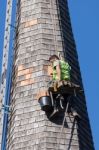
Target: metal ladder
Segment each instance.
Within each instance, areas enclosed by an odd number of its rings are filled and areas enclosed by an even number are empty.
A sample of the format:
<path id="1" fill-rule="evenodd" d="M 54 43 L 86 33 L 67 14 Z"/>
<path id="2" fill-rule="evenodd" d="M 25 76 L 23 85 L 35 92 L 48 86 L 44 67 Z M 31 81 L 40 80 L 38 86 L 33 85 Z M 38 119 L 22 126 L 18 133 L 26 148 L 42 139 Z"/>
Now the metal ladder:
<path id="1" fill-rule="evenodd" d="M 9 55 L 10 35 L 10 27 L 11 29 L 10 24 L 11 24 L 12 8 L 12 0 L 7 0 L 6 9 L 6 18 L 5 27 L 4 42 L 3 51 L 2 66 L 1 78 L 0 93 L 0 109 L 2 109 L 2 105 L 6 104 L 5 103 L 6 93 L 7 77 L 8 60 Z M 0 135 L 0 150 L 1 148 L 1 142 L 3 129 L 3 125 L 4 111 L 1 111 L 0 116 L 1 121 L 0 122 L 0 126 L 1 130 Z"/>
<path id="2" fill-rule="evenodd" d="M 1 130 L 0 135 L 0 149 L 2 150 L 6 150 L 6 145 L 7 123 L 8 116 L 10 107 L 9 106 L 10 86 L 11 88 L 11 75 L 12 69 L 13 57 L 11 49 L 12 49 L 11 44 L 13 44 L 11 36 L 12 38 L 14 34 L 12 36 L 12 28 L 14 28 L 14 25 L 12 25 L 12 12 L 13 14 L 12 10 L 13 6 L 14 3 L 18 3 L 18 0 L 16 0 L 16 2 L 13 1 L 15 0 L 7 0 L 6 5 L 6 16 L 5 25 L 4 42 L 3 50 L 2 65 L 1 77 L 0 92 L 0 126 Z M 10 60 L 9 58 L 10 55 Z M 10 54 L 11 52 L 11 56 Z"/>

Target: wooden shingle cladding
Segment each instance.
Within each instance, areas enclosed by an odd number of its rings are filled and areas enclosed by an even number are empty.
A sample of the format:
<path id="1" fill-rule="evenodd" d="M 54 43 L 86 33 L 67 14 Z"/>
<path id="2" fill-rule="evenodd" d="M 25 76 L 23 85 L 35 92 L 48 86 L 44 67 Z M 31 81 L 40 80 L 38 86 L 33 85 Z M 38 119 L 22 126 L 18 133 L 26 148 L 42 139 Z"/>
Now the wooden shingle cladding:
<path id="1" fill-rule="evenodd" d="M 46 115 L 41 109 L 39 105 L 37 97 L 40 90 L 46 89 L 49 77 L 43 69 L 44 65 L 48 64 L 49 57 L 54 54 L 56 54 L 60 51 L 66 50 L 67 58 L 72 67 L 73 71 L 72 76 L 72 80 L 74 81 L 76 74 L 74 77 L 74 72 L 77 73 L 76 82 L 81 83 L 81 79 L 76 50 L 74 41 L 72 33 L 68 9 L 67 4 L 65 0 L 59 0 L 58 4 L 56 0 L 20 0 L 19 9 L 17 13 L 17 18 L 21 18 L 18 21 L 18 28 L 17 45 L 15 48 L 15 56 L 13 72 L 13 78 L 11 101 L 12 111 L 9 117 L 8 131 L 7 140 L 7 150 L 59 150 L 57 149 L 63 150 L 68 149 L 75 150 L 94 150 L 90 149 L 92 141 L 91 140 L 91 133 L 86 110 L 86 106 L 84 98 L 78 100 L 79 109 L 81 106 L 82 112 L 80 111 L 81 116 L 85 116 L 84 121 L 86 124 L 87 131 L 81 127 L 83 124 L 83 120 L 79 124 L 75 122 L 73 117 L 70 118 L 67 113 L 65 128 L 60 135 L 64 113 L 60 114 L 58 117 L 53 120 L 49 120 Z M 89 149 L 85 141 L 80 142 L 80 135 L 83 140 L 83 134 L 90 143 Z M 83 147 L 80 148 L 81 143 Z M 83 132 L 79 130 L 85 131 Z"/>

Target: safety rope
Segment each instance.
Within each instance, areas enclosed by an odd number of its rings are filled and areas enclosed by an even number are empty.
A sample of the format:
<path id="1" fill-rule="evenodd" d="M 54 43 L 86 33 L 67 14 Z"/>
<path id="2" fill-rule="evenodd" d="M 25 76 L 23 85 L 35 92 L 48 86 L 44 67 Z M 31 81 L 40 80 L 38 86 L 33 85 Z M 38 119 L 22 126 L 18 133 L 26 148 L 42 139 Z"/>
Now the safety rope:
<path id="1" fill-rule="evenodd" d="M 57 8 L 58 12 L 58 16 L 60 29 L 62 41 L 63 51 L 64 56 L 66 59 L 66 53 L 65 44 L 67 43 L 64 43 L 64 39 L 62 27 L 62 24 L 61 19 L 62 21 L 60 9 L 60 4 L 59 0 L 56 0 Z"/>
<path id="2" fill-rule="evenodd" d="M 56 36 L 56 24 L 55 11 L 55 6 L 54 2 L 56 2 L 54 0 L 50 0 L 50 11 L 52 23 L 53 27 L 53 31 L 54 41 L 55 51 L 58 51 L 57 46 L 58 48 L 58 44 Z"/>

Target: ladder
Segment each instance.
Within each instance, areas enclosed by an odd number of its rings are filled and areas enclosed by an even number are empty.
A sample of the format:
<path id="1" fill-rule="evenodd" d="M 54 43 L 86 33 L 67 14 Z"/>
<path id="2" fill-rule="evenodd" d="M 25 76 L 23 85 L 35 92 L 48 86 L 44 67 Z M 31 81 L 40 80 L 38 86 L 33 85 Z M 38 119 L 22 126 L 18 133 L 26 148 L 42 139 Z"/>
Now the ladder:
<path id="1" fill-rule="evenodd" d="M 1 78 L 0 93 L 0 107 L 1 111 L 0 118 L 1 122 L 0 120 L 0 126 L 1 130 L 0 135 L 0 150 L 1 148 L 2 133 L 3 131 L 3 124 L 4 112 L 2 108 L 2 105 L 6 104 L 5 103 L 6 93 L 7 77 L 8 60 L 9 55 L 10 35 L 10 26 L 11 22 L 12 10 L 12 0 L 7 0 L 6 9 L 6 19 L 5 26 L 4 41 L 3 51 L 2 64 Z"/>
<path id="2" fill-rule="evenodd" d="M 12 24 L 13 19 L 12 17 L 12 13 L 13 9 L 15 11 L 13 8 L 13 7 L 17 3 L 13 0 L 6 0 L 6 15 L 5 24 L 4 41 L 3 49 L 2 66 L 1 76 L 0 91 L 0 130 L 1 128 L 0 133 L 0 149 L 2 150 L 6 150 L 6 142 L 7 130 L 8 116 L 10 108 L 9 105 L 10 88 L 11 86 L 11 76 L 13 60 L 13 54 L 12 50 L 13 50 L 11 46 L 13 46 L 10 44 L 13 44 L 13 38 L 12 40 L 13 35 L 14 35 L 12 30 L 12 26 L 15 27 Z M 10 60 L 9 58 L 10 56 Z"/>

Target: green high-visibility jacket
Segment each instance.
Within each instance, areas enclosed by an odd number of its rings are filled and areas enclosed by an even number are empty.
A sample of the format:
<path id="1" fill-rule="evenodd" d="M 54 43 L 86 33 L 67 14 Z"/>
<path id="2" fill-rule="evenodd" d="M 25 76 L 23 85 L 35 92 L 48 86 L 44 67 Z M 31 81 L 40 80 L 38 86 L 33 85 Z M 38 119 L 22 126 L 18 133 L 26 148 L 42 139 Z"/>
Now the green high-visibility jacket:
<path id="1" fill-rule="evenodd" d="M 70 72 L 71 68 L 69 64 L 68 63 L 68 62 L 63 61 L 65 60 L 56 60 L 53 64 L 53 80 L 58 80 L 58 78 L 56 68 L 57 65 L 60 65 L 61 73 L 61 80 L 70 80 Z"/>

